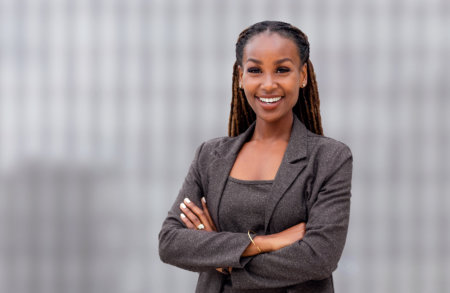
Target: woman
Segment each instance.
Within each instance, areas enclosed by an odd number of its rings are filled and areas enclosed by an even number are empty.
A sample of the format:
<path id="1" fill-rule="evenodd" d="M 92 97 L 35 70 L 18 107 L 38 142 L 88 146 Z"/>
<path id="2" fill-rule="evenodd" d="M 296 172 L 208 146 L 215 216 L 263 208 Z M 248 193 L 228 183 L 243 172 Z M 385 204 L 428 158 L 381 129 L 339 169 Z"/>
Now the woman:
<path id="1" fill-rule="evenodd" d="M 291 25 L 283 22 L 265 21 L 251 26 L 241 33 L 236 44 L 236 61 L 233 74 L 233 94 L 229 124 L 229 136 L 206 141 L 198 148 L 184 183 L 175 202 L 163 224 L 159 237 L 159 250 L 162 261 L 192 271 L 200 272 L 196 292 L 334 292 L 332 276 L 343 249 L 348 228 L 352 169 L 352 156 L 348 147 L 342 143 L 322 135 L 318 93 L 313 67 L 309 58 L 309 45 L 306 35 Z"/>

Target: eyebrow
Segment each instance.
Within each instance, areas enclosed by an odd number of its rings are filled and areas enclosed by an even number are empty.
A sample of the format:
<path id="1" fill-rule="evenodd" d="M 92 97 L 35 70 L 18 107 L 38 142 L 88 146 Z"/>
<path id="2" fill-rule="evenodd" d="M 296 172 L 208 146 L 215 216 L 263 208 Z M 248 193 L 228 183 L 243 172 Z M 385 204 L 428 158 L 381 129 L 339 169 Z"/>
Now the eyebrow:
<path id="1" fill-rule="evenodd" d="M 284 58 L 279 60 L 278 60 L 273 63 L 276 64 L 280 64 L 286 61 L 288 61 L 292 63 L 294 63 L 292 59 L 288 58 Z M 252 58 L 248 58 L 246 61 L 246 62 L 250 62 L 250 61 L 258 64 L 262 64 L 262 61 Z"/>

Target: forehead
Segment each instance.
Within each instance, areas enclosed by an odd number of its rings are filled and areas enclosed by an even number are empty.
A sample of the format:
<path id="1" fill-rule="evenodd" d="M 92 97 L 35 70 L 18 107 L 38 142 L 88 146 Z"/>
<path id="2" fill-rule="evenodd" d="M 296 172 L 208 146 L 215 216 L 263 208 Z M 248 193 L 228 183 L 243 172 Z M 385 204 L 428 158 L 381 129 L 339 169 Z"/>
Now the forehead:
<path id="1" fill-rule="evenodd" d="M 244 48 L 243 57 L 243 63 L 245 63 L 248 58 L 252 58 L 260 60 L 265 59 L 272 59 L 276 60 L 284 58 L 291 58 L 294 62 L 298 62 L 300 65 L 300 58 L 298 52 L 297 46 L 292 40 L 281 35 L 275 32 L 265 32 L 255 36 L 250 39 Z"/>

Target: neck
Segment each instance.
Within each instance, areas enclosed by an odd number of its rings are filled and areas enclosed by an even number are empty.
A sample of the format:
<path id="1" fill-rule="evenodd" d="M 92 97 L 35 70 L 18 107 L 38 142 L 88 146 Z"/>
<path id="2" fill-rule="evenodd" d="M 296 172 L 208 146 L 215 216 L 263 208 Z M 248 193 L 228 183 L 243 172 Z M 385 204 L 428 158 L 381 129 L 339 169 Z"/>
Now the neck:
<path id="1" fill-rule="evenodd" d="M 290 137 L 294 117 L 292 116 L 294 115 L 291 111 L 291 114 L 284 119 L 280 119 L 279 121 L 273 122 L 268 122 L 261 119 L 257 117 L 254 132 L 251 140 L 262 141 L 274 141 L 283 140 L 288 142 Z"/>

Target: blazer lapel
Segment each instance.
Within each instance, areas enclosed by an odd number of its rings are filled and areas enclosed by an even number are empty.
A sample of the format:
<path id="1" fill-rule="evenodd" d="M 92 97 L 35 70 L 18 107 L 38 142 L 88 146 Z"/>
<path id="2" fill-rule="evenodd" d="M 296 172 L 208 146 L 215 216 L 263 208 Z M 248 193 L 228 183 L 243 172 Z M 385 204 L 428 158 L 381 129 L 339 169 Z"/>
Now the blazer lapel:
<path id="1" fill-rule="evenodd" d="M 264 231 L 267 232 L 268 226 L 274 210 L 277 204 L 285 192 L 297 177 L 302 170 L 306 167 L 307 163 L 306 156 L 307 158 L 307 129 L 298 119 L 295 114 L 290 138 L 280 166 L 275 178 L 270 195 L 267 201 L 265 212 L 265 225 Z"/>
<path id="2" fill-rule="evenodd" d="M 253 133 L 255 125 L 254 121 L 245 132 L 238 136 L 231 138 L 215 150 L 215 155 L 216 159 L 211 163 L 209 170 L 209 182 L 211 183 L 208 190 L 208 201 L 207 201 L 211 216 L 219 231 L 221 230 L 218 217 L 219 207 L 225 185 L 232 167 L 233 166 L 238 154 L 244 143 L 248 141 Z"/>
<path id="3" fill-rule="evenodd" d="M 209 187 L 208 193 L 207 202 L 211 216 L 218 230 L 221 231 L 219 219 L 218 218 L 219 206 L 224 188 L 226 182 L 230 171 L 233 165 L 234 161 L 222 158 L 218 158 L 212 163 L 211 167 L 210 178 L 209 182 L 211 183 Z"/>

